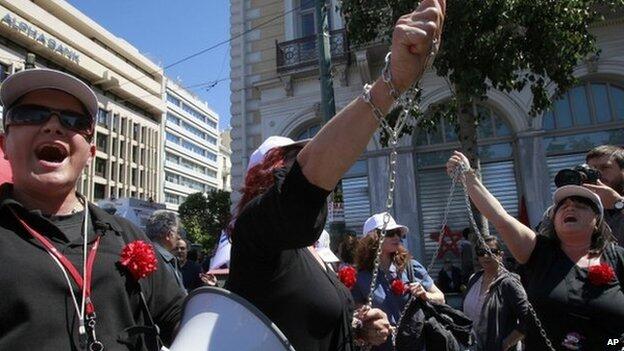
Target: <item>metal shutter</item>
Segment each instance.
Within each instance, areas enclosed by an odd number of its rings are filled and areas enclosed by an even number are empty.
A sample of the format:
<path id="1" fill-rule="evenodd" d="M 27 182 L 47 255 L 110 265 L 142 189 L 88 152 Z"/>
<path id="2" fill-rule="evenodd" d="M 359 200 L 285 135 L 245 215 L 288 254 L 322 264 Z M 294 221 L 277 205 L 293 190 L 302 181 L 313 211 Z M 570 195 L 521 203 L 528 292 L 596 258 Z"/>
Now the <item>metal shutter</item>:
<path id="1" fill-rule="evenodd" d="M 563 169 L 568 168 L 572 168 L 580 164 L 585 163 L 585 153 L 581 153 L 577 154 L 555 156 L 551 156 L 547 157 L 547 163 L 549 178 L 549 187 L 551 195 L 555 190 L 554 178 L 557 172 Z"/>
<path id="2" fill-rule="evenodd" d="M 451 181 L 444 170 L 440 169 L 419 171 L 417 183 L 421 218 L 420 233 L 424 238 L 425 262 L 421 263 L 427 267 L 439 244 L 431 239 L 430 234 L 439 231 L 449 193 Z M 518 196 L 516 180 L 512 160 L 481 165 L 484 183 L 489 190 L 501 203 L 506 210 L 513 216 L 517 216 L 518 210 Z M 449 212 L 447 224 L 453 232 L 461 231 L 469 225 L 461 183 L 457 185 Z M 438 259 L 435 263 L 433 272 L 437 272 L 442 266 L 444 260 Z M 495 229 L 490 224 L 490 234 L 496 235 Z M 454 259 L 459 258 L 450 256 Z"/>
<path id="3" fill-rule="evenodd" d="M 363 224 L 370 215 L 370 204 L 368 186 L 368 177 L 366 176 L 358 177 L 348 178 L 342 179 L 342 184 L 344 207 L 345 224 L 347 229 L 354 230 L 357 234 L 361 231 Z"/>

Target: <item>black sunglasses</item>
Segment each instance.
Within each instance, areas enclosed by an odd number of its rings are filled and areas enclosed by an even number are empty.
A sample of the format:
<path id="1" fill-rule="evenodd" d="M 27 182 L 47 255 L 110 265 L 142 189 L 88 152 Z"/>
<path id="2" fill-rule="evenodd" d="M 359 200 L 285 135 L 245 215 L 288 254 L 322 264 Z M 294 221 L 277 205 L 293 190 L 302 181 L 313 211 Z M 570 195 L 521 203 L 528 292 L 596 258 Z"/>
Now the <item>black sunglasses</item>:
<path id="1" fill-rule="evenodd" d="M 86 137 L 90 137 L 93 132 L 94 121 L 92 117 L 85 113 L 80 113 L 73 111 L 63 111 L 53 110 L 47 107 L 36 105 L 18 105 L 8 109 L 5 115 L 5 128 L 11 125 L 36 125 L 45 123 L 50 119 L 52 115 L 56 115 L 63 126 Z"/>
<path id="2" fill-rule="evenodd" d="M 386 233 L 385 237 L 389 237 L 398 236 L 402 239 L 406 238 L 405 237 L 405 233 L 404 235 L 400 228 L 396 228 L 398 229 L 387 230 Z M 381 234 L 381 229 L 380 232 Z"/>
<path id="3" fill-rule="evenodd" d="M 489 254 L 487 250 L 482 248 L 480 248 L 476 250 L 476 255 L 479 257 L 489 256 Z M 501 251 L 500 249 L 496 249 L 490 248 L 490 252 L 495 255 L 498 255 Z"/>

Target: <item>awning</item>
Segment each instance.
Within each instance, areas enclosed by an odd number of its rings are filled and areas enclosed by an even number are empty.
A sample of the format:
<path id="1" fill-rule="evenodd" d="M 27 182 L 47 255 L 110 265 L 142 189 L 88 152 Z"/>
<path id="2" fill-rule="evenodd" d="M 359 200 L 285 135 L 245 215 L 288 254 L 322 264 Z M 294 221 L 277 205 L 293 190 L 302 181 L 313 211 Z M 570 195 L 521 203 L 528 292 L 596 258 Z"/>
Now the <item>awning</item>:
<path id="1" fill-rule="evenodd" d="M 12 174 L 11 170 L 10 165 L 4 158 L 4 154 L 0 148 L 0 184 L 7 182 L 12 182 Z"/>

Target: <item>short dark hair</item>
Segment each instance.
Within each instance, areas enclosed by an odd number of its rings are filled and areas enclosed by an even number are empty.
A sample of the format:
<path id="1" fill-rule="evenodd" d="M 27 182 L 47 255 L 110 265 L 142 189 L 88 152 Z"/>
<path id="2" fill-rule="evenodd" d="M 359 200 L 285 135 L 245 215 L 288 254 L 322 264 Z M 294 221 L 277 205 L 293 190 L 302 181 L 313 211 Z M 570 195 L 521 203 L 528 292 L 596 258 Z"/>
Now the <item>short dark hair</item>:
<path id="1" fill-rule="evenodd" d="M 620 146 L 614 145 L 601 145 L 592 149 L 587 153 L 586 158 L 586 162 L 589 162 L 590 159 L 599 158 L 606 156 L 608 156 L 612 159 L 616 161 L 620 169 L 624 169 L 624 148 Z"/>

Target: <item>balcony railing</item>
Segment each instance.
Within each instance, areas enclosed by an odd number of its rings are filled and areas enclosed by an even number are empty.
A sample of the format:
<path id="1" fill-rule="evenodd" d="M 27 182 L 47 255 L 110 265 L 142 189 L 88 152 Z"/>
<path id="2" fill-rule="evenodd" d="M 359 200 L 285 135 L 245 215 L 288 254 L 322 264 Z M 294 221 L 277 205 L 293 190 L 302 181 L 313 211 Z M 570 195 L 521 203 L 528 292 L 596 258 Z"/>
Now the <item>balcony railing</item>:
<path id="1" fill-rule="evenodd" d="M 277 71 L 281 73 L 309 66 L 313 66 L 318 64 L 318 59 L 317 36 L 313 35 L 289 41 L 278 43 L 276 40 L 276 53 Z M 345 29 L 330 31 L 330 43 L 332 62 L 343 62 L 348 60 L 348 44 Z"/>

